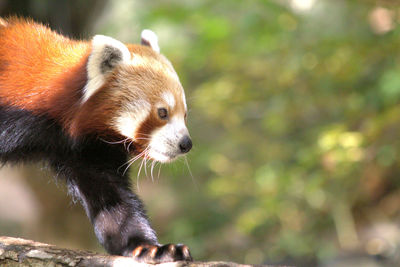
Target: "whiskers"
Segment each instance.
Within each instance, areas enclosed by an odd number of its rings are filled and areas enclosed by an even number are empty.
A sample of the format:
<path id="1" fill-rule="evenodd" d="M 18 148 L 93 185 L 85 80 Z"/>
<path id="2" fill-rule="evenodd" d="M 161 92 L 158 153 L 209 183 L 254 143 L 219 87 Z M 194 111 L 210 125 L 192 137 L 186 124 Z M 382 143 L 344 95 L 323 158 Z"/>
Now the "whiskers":
<path id="1" fill-rule="evenodd" d="M 184 161 L 186 166 L 191 178 L 192 182 L 194 185 L 196 189 L 197 191 L 198 189 L 198 184 L 197 184 L 192 172 L 190 166 L 186 155 L 184 155 Z"/>
<path id="2" fill-rule="evenodd" d="M 137 188 L 139 191 L 139 179 L 143 169 L 146 177 L 150 177 L 153 183 L 155 181 L 155 177 L 158 180 L 161 174 L 161 169 L 163 165 L 161 162 L 154 160 L 149 157 L 149 147 L 145 147 L 147 148 L 133 158 L 129 160 L 118 169 L 119 170 L 125 166 L 123 173 L 124 176 L 132 164 L 142 158 L 139 166 L 136 179 L 137 179 Z M 183 162 L 185 166 L 193 184 L 197 191 L 198 189 L 198 185 L 191 170 L 187 156 L 182 156 Z M 150 166 L 150 171 L 148 170 Z"/>
<path id="3" fill-rule="evenodd" d="M 152 136 L 147 134 L 142 134 L 138 133 L 136 138 L 126 138 L 121 140 L 115 141 L 109 141 L 102 139 L 100 140 L 106 143 L 112 145 L 118 145 L 122 144 L 129 154 L 132 155 L 132 146 L 140 145 L 140 147 L 146 147 L 142 151 L 134 156 L 118 167 L 117 172 L 125 176 L 131 166 L 140 159 L 140 164 L 138 164 L 137 175 L 137 189 L 140 190 L 139 185 L 139 178 L 141 173 L 144 168 L 145 177 L 150 177 L 153 182 L 155 181 L 155 176 L 157 180 L 160 178 L 161 170 L 163 163 L 155 160 L 148 155 L 150 155 L 151 145 Z M 188 158 L 185 154 L 178 161 L 186 167 L 182 168 L 178 168 L 182 170 L 187 170 L 187 172 L 190 176 L 192 182 L 196 189 L 198 189 L 198 185 L 196 182 L 189 164 Z"/>
<path id="4" fill-rule="evenodd" d="M 123 143 L 130 139 L 129 136 L 128 138 L 118 141 L 108 141 L 102 138 L 99 138 L 100 140 L 106 143 L 111 144 L 118 144 Z"/>
<path id="5" fill-rule="evenodd" d="M 151 161 L 150 170 L 150 175 L 152 181 L 154 182 L 154 170 L 158 163 L 159 165 L 159 167 L 157 179 L 159 179 L 160 175 L 160 172 L 162 164 L 161 163 L 157 161 L 152 159 L 148 156 L 149 152 L 149 148 L 147 148 L 147 152 L 145 153 L 139 168 L 137 176 L 138 180 L 142 168 L 144 168 L 146 178 L 147 177 L 149 176 L 148 173 L 147 168 L 148 170 L 148 164 L 147 166 L 148 161 Z"/>
<path id="6" fill-rule="evenodd" d="M 128 137 L 122 140 L 116 141 L 108 141 L 102 138 L 98 138 L 102 141 L 108 144 L 114 145 L 115 144 L 123 144 L 126 151 L 129 153 L 131 152 L 130 150 L 135 141 L 143 140 L 147 142 L 145 143 L 149 143 L 151 140 L 151 135 L 142 133 L 140 133 L 139 132 L 138 137 L 132 138 Z"/>
<path id="7" fill-rule="evenodd" d="M 134 141 L 133 139 L 132 141 L 132 139 L 128 137 L 129 138 L 122 139 L 124 140 L 116 141 L 108 141 L 102 138 L 98 138 L 102 141 L 108 144 L 114 145 L 115 144 L 123 144 L 125 149 L 128 153 L 130 152 L 130 148 Z"/>
<path id="8" fill-rule="evenodd" d="M 143 158 L 141 163 L 138 175 L 139 175 L 141 169 L 143 164 L 143 161 L 147 159 L 146 158 L 148 155 L 149 151 L 149 147 L 146 147 L 143 151 L 134 157 L 130 159 L 125 163 L 118 168 L 117 171 L 119 172 L 122 167 L 126 166 L 123 172 L 122 171 L 122 175 L 125 175 L 130 166 L 136 161 L 140 158 L 142 157 Z"/>
<path id="9" fill-rule="evenodd" d="M 135 161 L 140 157 L 142 157 L 142 159 L 138 170 L 137 177 L 137 189 L 140 190 L 139 185 L 139 177 L 142 169 L 144 168 L 145 176 L 148 177 L 147 165 L 148 161 L 151 161 L 150 170 L 150 175 L 153 182 L 154 182 L 154 170 L 158 163 L 159 167 L 157 179 L 159 179 L 162 164 L 161 163 L 151 159 L 148 154 L 149 154 L 149 145 L 145 150 L 134 158 L 134 160 L 130 160 L 130 162 L 125 170 L 126 171 L 133 163 Z"/>

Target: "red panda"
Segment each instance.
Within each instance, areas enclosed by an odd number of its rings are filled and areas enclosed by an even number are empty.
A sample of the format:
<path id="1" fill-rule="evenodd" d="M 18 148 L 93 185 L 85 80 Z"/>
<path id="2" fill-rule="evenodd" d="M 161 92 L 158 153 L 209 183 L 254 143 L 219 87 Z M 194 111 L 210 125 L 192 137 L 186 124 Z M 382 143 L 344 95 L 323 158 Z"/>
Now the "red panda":
<path id="1" fill-rule="evenodd" d="M 128 175 L 120 171 L 120 167 L 136 157 L 143 157 L 161 162 L 169 162 L 191 150 L 192 144 L 186 125 L 186 115 L 187 109 L 184 91 L 172 64 L 160 53 L 156 34 L 148 30 L 142 32 L 140 45 L 123 43 L 110 37 L 97 35 L 90 41 L 73 40 L 56 33 L 47 27 L 29 20 L 11 18 L 0 21 L 0 162 L 46 161 L 54 171 L 65 177 L 70 193 L 80 200 L 94 228 L 95 233 L 100 242 L 110 254 L 132 256 L 139 261 L 151 263 L 192 259 L 188 248 L 184 245 L 159 245 L 154 231 L 150 226 L 141 202 L 131 189 Z"/>

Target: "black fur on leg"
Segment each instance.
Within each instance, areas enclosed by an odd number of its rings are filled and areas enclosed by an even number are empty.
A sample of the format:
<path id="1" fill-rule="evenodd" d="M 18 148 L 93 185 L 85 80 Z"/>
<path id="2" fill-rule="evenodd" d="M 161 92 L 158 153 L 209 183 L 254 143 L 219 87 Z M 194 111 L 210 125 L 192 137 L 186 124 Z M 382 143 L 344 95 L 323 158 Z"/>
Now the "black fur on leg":
<path id="1" fill-rule="evenodd" d="M 57 122 L 44 116 L 35 115 L 27 111 L 0 105 L 0 163 L 12 162 L 45 161 L 49 163 L 53 170 L 66 180 L 71 194 L 81 202 L 94 228 L 95 233 L 100 242 L 110 254 L 130 256 L 141 262 L 154 263 L 183 260 L 188 261 L 192 260 L 189 250 L 185 245 L 160 245 L 157 240 L 156 234 L 150 226 L 141 201 L 130 189 L 130 183 L 127 175 L 118 173 L 118 168 L 127 162 L 127 153 L 122 144 L 109 144 L 102 141 L 93 136 L 86 136 L 78 140 L 71 139 L 63 130 Z"/>
<path id="2" fill-rule="evenodd" d="M 128 177 L 117 172 L 118 168 L 127 161 L 126 152 L 122 145 L 110 145 L 89 135 L 79 140 L 72 140 L 55 121 L 43 116 L 38 116 L 26 111 L 0 105 L 0 161 L 4 163 L 10 163 L 46 160 L 56 172 L 66 179 L 71 192 L 80 200 L 85 209 L 87 214 L 94 226 L 96 235 L 101 243 L 109 253 L 120 255 L 128 253 L 140 244 L 158 245 L 157 238 L 148 221 L 141 202 L 137 196 L 131 191 Z"/>
<path id="3" fill-rule="evenodd" d="M 94 227 L 96 235 L 101 243 L 110 254 L 123 255 L 126 251 L 130 252 L 137 246 L 141 244 L 158 244 L 156 236 L 154 232 L 151 228 L 146 217 L 141 201 L 133 194 L 129 188 L 128 178 L 123 176 L 118 175 L 114 172 L 97 168 L 88 168 L 83 158 L 77 162 L 66 161 L 62 163 L 62 175 L 68 177 L 68 183 L 74 194 L 82 203 Z"/>

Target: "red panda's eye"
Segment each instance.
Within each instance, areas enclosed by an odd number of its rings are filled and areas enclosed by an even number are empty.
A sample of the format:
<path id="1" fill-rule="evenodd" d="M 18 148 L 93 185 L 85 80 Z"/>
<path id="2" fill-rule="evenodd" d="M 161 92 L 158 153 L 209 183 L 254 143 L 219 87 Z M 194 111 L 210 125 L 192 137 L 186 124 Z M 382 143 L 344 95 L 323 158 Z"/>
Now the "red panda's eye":
<path id="1" fill-rule="evenodd" d="M 158 114 L 160 118 L 164 120 L 167 119 L 168 119 L 168 113 L 167 109 L 163 108 L 159 108 L 158 110 Z"/>

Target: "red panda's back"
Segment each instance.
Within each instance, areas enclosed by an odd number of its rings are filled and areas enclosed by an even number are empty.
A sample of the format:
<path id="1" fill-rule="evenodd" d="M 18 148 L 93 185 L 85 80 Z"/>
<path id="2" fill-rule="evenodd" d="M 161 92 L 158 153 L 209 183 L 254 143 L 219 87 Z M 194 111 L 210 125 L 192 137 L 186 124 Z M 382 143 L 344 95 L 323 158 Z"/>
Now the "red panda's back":
<path id="1" fill-rule="evenodd" d="M 0 23 L 0 105 L 10 105 L 29 110 L 36 111 L 47 111 L 53 109 L 56 104 L 55 101 L 63 101 L 61 99 L 74 92 L 66 92 L 66 90 L 73 90 L 77 86 L 83 86 L 85 82 L 85 66 L 89 50 L 89 44 L 84 42 L 74 41 L 55 33 L 45 26 L 29 21 L 14 18 L 7 21 L 1 20 Z"/>

